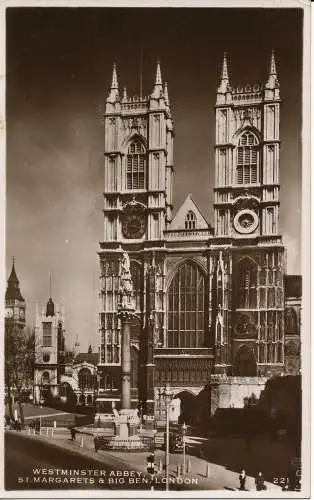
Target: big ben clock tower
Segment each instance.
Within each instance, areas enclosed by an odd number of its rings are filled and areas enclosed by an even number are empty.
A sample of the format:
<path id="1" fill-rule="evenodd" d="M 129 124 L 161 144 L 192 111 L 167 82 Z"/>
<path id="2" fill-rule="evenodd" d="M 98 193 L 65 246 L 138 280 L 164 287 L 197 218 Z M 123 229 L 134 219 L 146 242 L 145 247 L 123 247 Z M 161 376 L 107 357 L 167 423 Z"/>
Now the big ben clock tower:
<path id="1" fill-rule="evenodd" d="M 5 295 L 5 326 L 7 331 L 12 328 L 16 328 L 21 331 L 25 328 L 26 322 L 25 314 L 26 310 L 26 304 L 24 299 L 21 293 L 19 283 L 16 272 L 15 267 L 15 262 L 13 258 L 12 268 L 10 275 L 7 282 L 7 287 Z"/>
<path id="2" fill-rule="evenodd" d="M 121 326 L 118 314 L 119 290 L 121 278 L 121 265 L 123 252 L 128 252 L 136 301 L 136 312 L 138 320 L 134 322 L 131 341 L 132 347 L 132 404 L 136 405 L 138 398 L 146 405 L 153 404 L 153 363 L 151 346 L 153 342 L 152 325 L 156 309 L 155 298 L 157 294 L 156 286 L 163 289 L 162 277 L 164 257 L 164 232 L 171 218 L 172 206 L 173 146 L 173 125 L 170 109 L 167 84 L 162 81 L 161 69 L 158 61 L 152 93 L 147 97 L 141 96 L 129 97 L 125 88 L 121 93 L 119 88 L 116 67 L 113 67 L 111 86 L 106 100 L 103 118 L 105 133 L 104 162 L 104 231 L 99 253 L 101 276 L 100 307 L 100 359 L 99 370 L 101 375 L 100 394 L 104 401 L 104 405 L 119 401 L 119 393 L 121 370 Z M 154 273 L 158 267 L 160 271 L 158 281 Z"/>

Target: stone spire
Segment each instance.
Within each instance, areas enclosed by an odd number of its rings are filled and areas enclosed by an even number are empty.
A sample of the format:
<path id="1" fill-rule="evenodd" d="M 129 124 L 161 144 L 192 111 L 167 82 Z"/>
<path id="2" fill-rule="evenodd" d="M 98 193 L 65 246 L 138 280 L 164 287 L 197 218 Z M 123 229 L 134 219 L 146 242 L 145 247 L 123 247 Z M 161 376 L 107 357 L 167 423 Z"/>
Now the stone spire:
<path id="1" fill-rule="evenodd" d="M 266 85 L 267 90 L 268 89 L 272 89 L 279 88 L 279 85 L 277 71 L 276 67 L 275 54 L 274 50 L 272 50 L 271 56 L 269 73 L 268 78 Z"/>
<path id="2" fill-rule="evenodd" d="M 274 75 L 277 76 L 276 65 L 275 58 L 275 54 L 273 49 L 272 51 L 271 57 L 270 70 L 270 75 Z"/>
<path id="3" fill-rule="evenodd" d="M 122 102 L 126 102 L 128 98 L 127 94 L 127 90 L 125 86 L 123 92 Z"/>
<path id="4" fill-rule="evenodd" d="M 168 89 L 167 82 L 165 82 L 164 86 L 164 90 L 163 92 L 166 105 L 169 106 L 169 102 Z"/>
<path id="5" fill-rule="evenodd" d="M 227 54 L 228 53 L 224 52 L 222 68 L 221 74 L 219 87 L 218 88 L 218 93 L 225 93 L 230 90 L 230 86 L 228 70 L 227 59 Z"/>
<path id="6" fill-rule="evenodd" d="M 161 73 L 160 62 L 158 59 L 157 64 L 156 75 L 154 87 L 153 92 L 151 96 L 156 99 L 160 98 L 162 95 L 163 88 L 162 87 L 162 78 Z"/>
<path id="7" fill-rule="evenodd" d="M 224 80 L 228 82 L 229 84 L 229 79 L 227 63 L 227 54 L 228 53 L 224 52 L 223 63 L 221 76 L 221 80 Z"/>
<path id="8" fill-rule="evenodd" d="M 18 280 L 15 268 L 15 260 L 13 256 L 12 261 L 12 267 L 10 275 L 7 282 L 7 287 L 5 297 L 6 300 L 15 300 L 24 301 L 24 299 L 21 294 L 19 284 L 19 280 Z"/>
<path id="9" fill-rule="evenodd" d="M 116 68 L 116 63 L 114 63 L 113 66 L 112 80 L 111 89 L 119 90 L 118 89 L 118 82 Z"/>
<path id="10" fill-rule="evenodd" d="M 108 98 L 107 97 L 107 102 L 115 103 L 114 102 L 119 99 L 118 81 L 116 68 L 116 64 L 114 62 L 113 66 L 112 77 L 112 81 Z"/>
<path id="11" fill-rule="evenodd" d="M 160 62 L 158 59 L 157 64 L 156 76 L 155 85 L 162 85 L 162 80 L 161 73 Z"/>

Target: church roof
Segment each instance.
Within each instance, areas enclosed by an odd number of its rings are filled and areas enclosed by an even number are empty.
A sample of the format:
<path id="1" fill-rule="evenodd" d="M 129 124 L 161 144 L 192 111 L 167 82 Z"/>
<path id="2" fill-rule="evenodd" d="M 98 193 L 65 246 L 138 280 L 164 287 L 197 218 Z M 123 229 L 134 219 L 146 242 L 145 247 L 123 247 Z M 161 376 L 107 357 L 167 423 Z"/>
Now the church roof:
<path id="1" fill-rule="evenodd" d="M 15 268 L 15 264 L 14 260 L 13 260 L 11 272 L 7 282 L 7 287 L 5 295 L 5 300 L 16 300 L 23 301 L 24 303 L 24 299 L 21 294 L 19 284 L 19 280 L 18 280 Z"/>
<path id="2" fill-rule="evenodd" d="M 99 360 L 99 354 L 97 353 L 79 353 L 75 358 L 73 363 L 76 364 L 84 363 L 85 362 L 91 364 L 95 366 L 98 364 Z"/>
<path id="3" fill-rule="evenodd" d="M 285 278 L 285 296 L 288 297 L 298 297 L 298 298 L 302 296 L 302 276 L 300 275 L 286 275 Z"/>
<path id="4" fill-rule="evenodd" d="M 175 215 L 168 229 L 171 230 L 186 230 L 185 223 L 186 217 L 189 212 L 193 212 L 196 218 L 196 225 L 195 230 L 202 229 L 212 229 L 207 221 L 194 201 L 192 197 L 191 193 L 189 193 Z"/>

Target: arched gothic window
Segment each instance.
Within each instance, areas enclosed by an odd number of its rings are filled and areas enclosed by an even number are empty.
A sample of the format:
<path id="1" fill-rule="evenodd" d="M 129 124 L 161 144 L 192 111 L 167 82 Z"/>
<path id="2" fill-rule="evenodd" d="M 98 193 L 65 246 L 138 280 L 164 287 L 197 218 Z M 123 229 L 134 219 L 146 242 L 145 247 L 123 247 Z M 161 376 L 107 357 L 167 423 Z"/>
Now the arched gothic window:
<path id="1" fill-rule="evenodd" d="M 42 377 L 42 385 L 49 385 L 50 381 L 50 377 L 49 372 L 43 372 Z"/>
<path id="2" fill-rule="evenodd" d="M 236 179 L 237 184 L 256 184 L 258 181 L 258 163 L 259 159 L 258 144 L 258 139 L 253 133 L 249 131 L 245 131 L 240 137 L 238 142 L 237 153 L 236 161 L 237 161 L 236 173 L 237 181 Z"/>
<path id="3" fill-rule="evenodd" d="M 204 338 L 204 308 L 205 300 L 204 277 L 199 268 L 196 264 L 188 262 L 181 266 L 173 278 L 168 291 L 168 347 L 180 347 L 193 348 L 202 346 Z"/>
<path id="4" fill-rule="evenodd" d="M 80 389 L 84 390 L 85 389 L 91 389 L 93 386 L 93 377 L 89 369 L 85 368 L 82 368 L 79 372 L 78 378 L 79 384 Z"/>
<path id="5" fill-rule="evenodd" d="M 196 227 L 196 217 L 195 213 L 191 210 L 187 212 L 185 220 L 185 229 L 189 230 L 190 229 L 195 229 Z"/>
<path id="6" fill-rule="evenodd" d="M 257 304 L 257 265 L 250 259 L 246 258 L 241 260 L 239 264 L 237 278 L 239 288 L 235 290 L 236 294 L 236 307 L 241 309 L 242 308 L 247 308 L 249 309 L 256 308 Z"/>
<path id="7" fill-rule="evenodd" d="M 146 180 L 146 152 L 144 146 L 140 140 L 134 140 L 129 146 L 127 156 L 127 189 L 130 190 L 144 189 Z"/>

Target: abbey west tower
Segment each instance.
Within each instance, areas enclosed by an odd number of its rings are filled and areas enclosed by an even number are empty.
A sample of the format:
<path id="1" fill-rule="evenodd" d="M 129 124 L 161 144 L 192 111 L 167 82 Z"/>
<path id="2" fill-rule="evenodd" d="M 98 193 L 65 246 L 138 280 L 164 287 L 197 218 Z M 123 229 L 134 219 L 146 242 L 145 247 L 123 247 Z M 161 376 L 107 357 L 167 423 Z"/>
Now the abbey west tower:
<path id="1" fill-rule="evenodd" d="M 99 252 L 101 276 L 99 340 L 100 350 L 100 373 L 99 410 L 106 412 L 120 400 L 121 354 L 121 325 L 118 316 L 121 258 L 124 251 L 129 253 L 135 292 L 137 317 L 132 328 L 132 399 L 134 407 L 139 402 L 145 413 L 153 413 L 162 419 L 165 410 L 162 395 L 167 384 L 181 400 L 181 413 L 188 422 L 194 398 L 208 383 L 212 388 L 212 407 L 219 401 L 228 405 L 234 402 L 233 393 L 243 395 L 262 380 L 284 370 L 284 250 L 278 230 L 279 192 L 279 141 L 280 97 L 274 54 L 264 85 L 231 87 L 225 56 L 216 98 L 216 116 L 214 228 L 207 222 L 190 193 L 173 218 L 172 211 L 173 129 L 167 85 L 163 83 L 159 62 L 152 92 L 149 97 L 128 97 L 126 89 L 120 93 L 115 66 L 103 118 L 105 131 L 104 172 L 104 233 Z M 226 383 L 229 395 L 225 401 L 218 395 L 226 392 Z M 262 388 L 257 386 L 257 397 Z"/>
<path id="2" fill-rule="evenodd" d="M 224 372 L 231 375 L 266 375 L 283 370 L 284 344 L 284 250 L 278 226 L 279 216 L 279 160 L 280 142 L 279 138 L 280 104 L 279 86 L 274 54 L 273 52 L 267 83 L 262 85 L 230 87 L 226 56 L 224 58 L 220 84 L 217 91 L 216 113 L 215 177 L 214 198 L 215 235 L 211 245 L 211 274 L 213 278 L 215 333 L 215 373 Z"/>
<path id="3" fill-rule="evenodd" d="M 122 252 L 127 250 L 131 259 L 131 270 L 135 289 L 137 321 L 134 321 L 132 339 L 132 400 L 135 407 L 138 400 L 145 406 L 153 407 L 154 395 L 153 372 L 153 334 L 156 323 L 163 325 L 163 313 L 165 309 L 163 256 L 164 252 L 164 232 L 171 216 L 172 204 L 173 146 L 173 128 L 168 98 L 167 85 L 162 83 L 160 66 L 158 62 L 153 91 L 149 97 L 128 97 L 126 89 L 120 94 L 115 66 L 113 71 L 111 88 L 106 103 L 104 118 L 105 134 L 104 177 L 104 237 L 99 254 L 101 267 L 100 322 L 100 363 L 99 368 L 101 372 L 100 392 L 107 400 L 119 401 L 118 393 L 120 385 L 121 343 L 121 325 L 117 313 L 119 294 Z"/>

